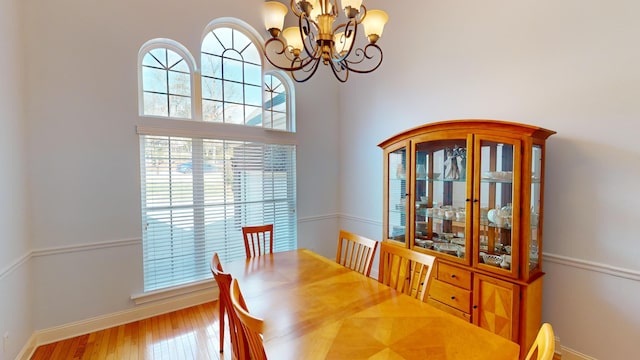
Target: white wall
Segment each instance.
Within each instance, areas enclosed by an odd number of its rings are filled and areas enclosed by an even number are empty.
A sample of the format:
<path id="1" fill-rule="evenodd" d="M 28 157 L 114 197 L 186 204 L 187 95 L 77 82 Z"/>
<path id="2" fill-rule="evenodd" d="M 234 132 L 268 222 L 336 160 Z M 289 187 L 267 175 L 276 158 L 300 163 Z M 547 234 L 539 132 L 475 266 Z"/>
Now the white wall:
<path id="1" fill-rule="evenodd" d="M 640 86 L 640 51 L 636 45 L 640 24 L 634 18 L 640 7 L 634 0 L 505 1 L 405 1 L 398 4 L 380 0 L 367 0 L 368 8 L 385 8 L 392 17 L 380 42 L 386 55 L 382 67 L 371 75 L 353 75 L 347 84 L 339 87 L 323 67 L 309 83 L 296 85 L 300 144 L 298 152 L 300 243 L 332 258 L 338 226 L 376 238 L 381 237 L 382 197 L 382 155 L 378 142 L 411 126 L 438 120 L 470 117 L 503 119 L 539 125 L 559 132 L 548 141 L 545 234 L 547 256 L 543 317 L 553 324 L 564 345 L 602 360 L 628 358 L 635 346 L 640 320 L 629 313 L 637 302 L 640 246 L 631 225 L 640 219 L 640 210 L 631 202 L 638 198 L 639 150 L 635 146 Z M 203 27 L 215 17 L 240 17 L 261 32 L 260 0 L 193 0 L 160 3 L 149 0 L 115 1 L 79 1 L 0 0 L 0 161 L 0 191 L 4 190 L 0 204 L 0 295 L 0 333 L 7 324 L 21 345 L 31 332 L 133 307 L 128 296 L 141 290 L 139 185 L 138 171 L 136 59 L 139 47 L 150 38 L 165 37 L 178 41 L 197 55 Z M 28 162 L 20 158 L 24 144 L 20 73 L 25 75 Z M 27 232 L 26 201 L 30 206 L 32 245 Z M 32 277 L 33 297 L 24 283 Z M 21 18 L 16 4 L 26 7 Z"/>
<path id="2" fill-rule="evenodd" d="M 532 124 L 558 131 L 548 141 L 544 240 L 547 253 L 543 319 L 552 323 L 564 346 L 601 360 L 627 359 L 637 355 L 640 320 L 635 309 L 640 297 L 640 249 L 636 227 L 640 217 L 638 178 L 640 174 L 640 150 L 637 145 L 640 113 L 640 47 L 634 45 L 640 32 L 640 2 L 629 0 L 503 1 L 405 1 L 400 4 L 369 0 L 369 8 L 384 8 L 389 12 L 390 20 L 380 41 L 385 57 L 382 67 L 373 75 L 355 77 L 341 89 L 341 212 L 356 218 L 382 222 L 382 151 L 376 146 L 380 141 L 407 128 L 439 120 L 463 118 L 492 118 Z M 380 226 L 371 223 L 367 228 L 381 237 Z"/>
<path id="3" fill-rule="evenodd" d="M 170 38 L 185 45 L 197 59 L 204 28 L 211 20 L 221 17 L 237 17 L 249 23 L 259 32 L 264 33 L 261 17 L 262 1 L 196 0 L 161 2 L 146 0 L 89 2 L 80 0 L 46 1 L 26 0 L 25 37 L 29 132 L 33 226 L 34 330 L 40 330 L 133 308 L 130 295 L 142 292 L 142 274 L 138 139 L 135 128 L 138 119 L 137 88 L 137 57 L 140 46 L 150 39 L 160 37 Z M 337 132 L 336 84 L 331 80 L 313 80 L 308 87 L 297 86 L 298 131 L 299 139 L 298 162 L 299 192 L 300 246 L 315 247 L 328 254 L 318 242 L 324 241 L 324 235 L 308 236 L 306 231 L 320 222 L 330 227 L 331 240 L 335 242 L 337 211 L 337 140 L 332 135 Z M 323 109 L 306 106 L 313 98 L 327 107 Z"/>
<path id="4" fill-rule="evenodd" d="M 21 8 L 19 0 L 0 0 L 0 80 L 0 145 L 0 343 L 5 334 L 10 335 L 4 351 L 0 345 L 0 360 L 13 359 L 33 331 L 31 313 L 30 269 L 28 265 L 29 259 L 29 248 L 27 206 L 28 198 L 27 189 L 25 185 L 27 177 L 25 124 L 22 91 L 23 60 L 21 48 Z"/>

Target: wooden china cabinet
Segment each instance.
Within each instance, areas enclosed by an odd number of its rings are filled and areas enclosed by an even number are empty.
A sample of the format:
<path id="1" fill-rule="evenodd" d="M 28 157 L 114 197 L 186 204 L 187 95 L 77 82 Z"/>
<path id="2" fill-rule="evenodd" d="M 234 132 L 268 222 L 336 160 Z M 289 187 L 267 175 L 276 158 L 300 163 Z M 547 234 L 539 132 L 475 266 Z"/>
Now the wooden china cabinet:
<path id="1" fill-rule="evenodd" d="M 384 184 L 383 241 L 433 255 L 437 258 L 430 285 L 428 300 L 430 304 L 520 344 L 523 357 L 533 342 L 541 324 L 542 281 L 542 244 L 545 140 L 556 132 L 534 126 L 497 120 L 479 120 L 471 119 L 436 122 L 417 127 L 396 135 L 378 144 L 384 151 Z"/>

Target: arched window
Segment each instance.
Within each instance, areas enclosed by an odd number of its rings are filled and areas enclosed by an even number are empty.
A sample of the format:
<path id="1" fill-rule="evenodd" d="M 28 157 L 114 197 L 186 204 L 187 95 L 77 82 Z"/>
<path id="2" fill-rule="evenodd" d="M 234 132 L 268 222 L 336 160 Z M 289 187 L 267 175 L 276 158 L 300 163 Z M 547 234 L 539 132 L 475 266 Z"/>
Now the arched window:
<path id="1" fill-rule="evenodd" d="M 264 77 L 264 115 L 263 126 L 271 129 L 287 131 L 294 131 L 294 125 L 290 116 L 293 112 L 293 95 L 290 89 L 294 86 L 289 78 L 282 75 L 281 71 L 269 71 Z"/>
<path id="2" fill-rule="evenodd" d="M 251 120 L 262 115 L 262 60 L 258 49 L 246 35 L 240 31 L 229 27 L 220 27 L 212 30 L 203 38 L 201 57 L 202 70 L 203 120 L 208 121 L 250 125 Z"/>
<path id="3" fill-rule="evenodd" d="M 191 119 L 193 112 L 193 89 L 192 85 L 195 64 L 188 52 L 179 44 L 167 39 L 157 39 L 147 42 L 141 49 L 139 55 L 139 63 L 140 105 L 140 115 Z"/>
<path id="4" fill-rule="evenodd" d="M 203 120 L 208 121 L 270 128 L 287 131 L 294 131 L 291 103 L 286 100 L 292 92 L 293 84 L 277 71 L 270 71 L 263 76 L 263 59 L 259 47 L 260 42 L 256 35 L 234 22 L 213 22 L 203 39 L 201 53 L 202 99 Z"/>

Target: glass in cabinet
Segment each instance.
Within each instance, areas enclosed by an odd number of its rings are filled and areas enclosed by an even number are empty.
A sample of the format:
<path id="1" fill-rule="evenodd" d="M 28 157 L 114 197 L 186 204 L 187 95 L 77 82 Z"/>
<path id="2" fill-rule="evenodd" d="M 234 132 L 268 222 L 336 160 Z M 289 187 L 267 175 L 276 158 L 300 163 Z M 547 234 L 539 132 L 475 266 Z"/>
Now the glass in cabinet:
<path id="1" fill-rule="evenodd" d="M 476 163 L 474 167 L 479 169 L 479 181 L 475 182 L 474 200 L 477 208 L 475 212 L 479 215 L 476 224 L 474 238 L 478 240 L 477 246 L 474 250 L 474 263 L 480 268 L 514 277 L 518 277 L 519 247 L 518 237 L 520 222 L 513 219 L 520 219 L 519 205 L 520 201 L 518 187 L 520 170 L 521 144 L 519 140 L 477 135 L 475 142 L 476 146 L 475 157 Z"/>
<path id="2" fill-rule="evenodd" d="M 386 237 L 388 239 L 402 243 L 406 243 L 406 225 L 408 213 L 407 208 L 408 204 L 407 193 L 407 166 L 408 162 L 406 145 L 386 151 L 386 162 L 385 164 L 387 177 L 385 191 L 386 219 L 385 217 Z"/>
<path id="3" fill-rule="evenodd" d="M 530 275 L 540 270 L 542 252 L 538 242 L 541 238 L 541 228 L 539 225 L 540 212 L 542 208 L 542 200 L 543 178 L 542 174 L 543 168 L 543 146 L 536 144 L 532 145 L 531 168 L 531 179 L 530 212 L 528 230 L 530 237 L 529 246 L 527 250 L 529 254 L 527 271 Z"/>
<path id="4" fill-rule="evenodd" d="M 468 140 L 466 134 L 460 133 L 458 137 L 440 139 L 432 137 L 415 139 L 412 143 L 413 164 L 412 168 L 415 175 L 414 187 L 411 193 L 414 205 L 413 242 L 412 247 L 419 251 L 426 250 L 438 252 L 442 256 L 456 262 L 468 263 L 470 231 L 467 225 L 470 188 L 467 184 L 467 152 Z"/>

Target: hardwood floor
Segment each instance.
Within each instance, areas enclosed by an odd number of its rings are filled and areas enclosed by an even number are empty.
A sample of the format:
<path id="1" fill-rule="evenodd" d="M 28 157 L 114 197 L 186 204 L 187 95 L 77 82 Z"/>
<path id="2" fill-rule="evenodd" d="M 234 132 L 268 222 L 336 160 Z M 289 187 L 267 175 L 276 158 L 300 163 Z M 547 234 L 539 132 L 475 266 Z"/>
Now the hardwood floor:
<path id="1" fill-rule="evenodd" d="M 115 327 L 41 346 L 36 349 L 30 360 L 85 359 L 105 359 L 124 360 L 147 359 L 169 359 L 173 360 L 192 359 L 210 359 L 231 360 L 231 354 L 228 334 L 225 335 L 225 354 L 219 353 L 218 301 L 215 301 Z"/>

